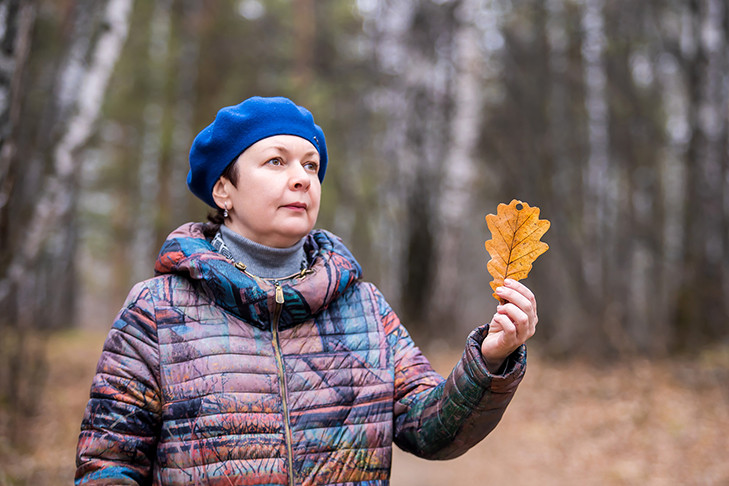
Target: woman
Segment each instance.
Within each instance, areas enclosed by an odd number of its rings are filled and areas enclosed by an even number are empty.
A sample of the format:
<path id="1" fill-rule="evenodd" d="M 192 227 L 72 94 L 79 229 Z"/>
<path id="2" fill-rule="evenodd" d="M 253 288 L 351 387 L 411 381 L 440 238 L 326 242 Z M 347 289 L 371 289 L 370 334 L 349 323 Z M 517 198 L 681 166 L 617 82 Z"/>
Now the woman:
<path id="1" fill-rule="evenodd" d="M 76 484 L 227 485 L 231 484 L 324 485 L 335 484 L 388 485 L 393 441 L 403 449 L 425 458 L 446 459 L 460 455 L 495 428 L 525 371 L 525 341 L 533 335 L 537 321 L 534 295 L 519 282 L 508 281 L 497 293 L 509 303 L 499 307 L 491 322 L 471 332 L 463 356 L 446 380 L 433 371 L 376 287 L 360 280 L 361 267 L 339 239 L 326 231 L 314 230 L 328 159 L 324 135 L 309 112 L 286 98 L 253 98 L 219 111 L 213 123 L 198 134 L 191 148 L 188 184 L 193 193 L 217 211 L 210 224 L 185 224 L 168 236 L 155 265 L 156 277 L 135 285 L 108 335 L 92 386 L 78 444 Z"/>

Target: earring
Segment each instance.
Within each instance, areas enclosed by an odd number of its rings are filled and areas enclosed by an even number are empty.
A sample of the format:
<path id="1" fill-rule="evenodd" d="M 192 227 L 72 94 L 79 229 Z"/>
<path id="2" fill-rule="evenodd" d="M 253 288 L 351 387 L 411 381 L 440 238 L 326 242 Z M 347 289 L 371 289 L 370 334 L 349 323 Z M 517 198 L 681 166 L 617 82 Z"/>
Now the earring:
<path id="1" fill-rule="evenodd" d="M 227 209 L 228 204 L 226 201 L 223 213 L 224 218 L 227 219 L 229 217 L 228 208 Z"/>

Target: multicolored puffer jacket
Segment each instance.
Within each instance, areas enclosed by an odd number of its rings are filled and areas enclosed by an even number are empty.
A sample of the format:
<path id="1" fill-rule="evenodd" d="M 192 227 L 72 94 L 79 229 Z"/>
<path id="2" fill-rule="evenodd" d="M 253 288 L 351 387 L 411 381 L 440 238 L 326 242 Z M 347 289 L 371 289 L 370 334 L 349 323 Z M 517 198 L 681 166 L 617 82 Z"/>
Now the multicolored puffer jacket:
<path id="1" fill-rule="evenodd" d="M 445 381 L 432 369 L 375 286 L 360 280 L 361 268 L 336 236 L 319 230 L 309 234 L 305 247 L 311 259 L 310 274 L 274 283 L 249 275 L 217 252 L 203 236 L 199 224 L 186 224 L 171 234 L 157 259 L 156 277 L 135 285 L 108 335 L 92 386 L 78 444 L 76 484 L 233 485 L 388 485 L 393 441 L 403 449 L 426 458 L 445 459 L 460 455 L 495 428 L 525 371 L 525 347 L 511 355 L 506 374 L 492 377 L 480 356 L 480 343 L 488 329 L 482 326 L 469 336 L 465 353 Z"/>

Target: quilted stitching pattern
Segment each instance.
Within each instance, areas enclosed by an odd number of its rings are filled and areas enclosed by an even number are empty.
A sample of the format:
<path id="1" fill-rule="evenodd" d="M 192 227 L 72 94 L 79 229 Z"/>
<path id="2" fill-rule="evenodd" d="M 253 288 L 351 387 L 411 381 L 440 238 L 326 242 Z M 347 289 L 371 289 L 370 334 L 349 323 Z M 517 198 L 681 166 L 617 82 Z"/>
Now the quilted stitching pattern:
<path id="1" fill-rule="evenodd" d="M 79 440 L 76 484 L 246 484 L 288 484 L 288 465 L 284 434 L 282 397 L 270 326 L 274 302 L 272 284 L 244 275 L 211 249 L 195 225 L 184 226 L 170 236 L 155 266 L 159 276 L 135 286 L 110 331 L 95 377 Z M 359 281 L 360 267 L 336 237 L 325 232 L 313 232 L 306 245 L 314 260 L 314 274 L 284 286 L 285 303 L 281 324 L 280 339 L 293 448 L 293 466 L 297 485 L 343 484 L 388 485 L 392 442 L 425 457 L 444 458 L 463 453 L 496 425 L 524 372 L 524 349 L 515 355 L 511 373 L 504 377 L 491 377 L 479 361 L 479 333 L 469 336 L 469 349 L 446 381 L 434 372 L 375 287 Z"/>

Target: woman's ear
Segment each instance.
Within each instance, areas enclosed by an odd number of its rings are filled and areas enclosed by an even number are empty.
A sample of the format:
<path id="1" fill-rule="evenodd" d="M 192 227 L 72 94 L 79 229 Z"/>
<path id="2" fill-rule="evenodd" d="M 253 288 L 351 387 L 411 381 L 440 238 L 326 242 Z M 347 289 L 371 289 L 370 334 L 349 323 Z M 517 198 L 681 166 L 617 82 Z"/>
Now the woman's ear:
<path id="1" fill-rule="evenodd" d="M 226 208 L 226 203 L 229 203 L 231 182 L 226 178 L 221 176 L 216 182 L 213 187 L 212 194 L 214 201 L 218 207 L 222 209 Z"/>

